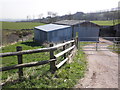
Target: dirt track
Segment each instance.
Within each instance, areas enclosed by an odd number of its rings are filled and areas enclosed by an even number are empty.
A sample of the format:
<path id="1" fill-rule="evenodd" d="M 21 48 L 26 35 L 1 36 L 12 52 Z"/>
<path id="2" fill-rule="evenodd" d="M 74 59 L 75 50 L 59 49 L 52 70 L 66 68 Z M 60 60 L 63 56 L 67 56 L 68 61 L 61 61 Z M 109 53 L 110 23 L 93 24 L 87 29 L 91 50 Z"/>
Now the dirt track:
<path id="1" fill-rule="evenodd" d="M 86 55 L 87 55 L 88 65 L 88 69 L 84 78 L 80 80 L 76 86 L 74 87 L 77 88 L 118 88 L 118 54 L 114 53 L 110 51 L 106 48 L 105 49 L 105 51 L 85 51 Z M 93 44 L 85 46 L 86 47 L 91 47 L 95 45 L 96 44 Z M 104 45 L 104 47 L 106 47 L 109 45 L 105 44 L 107 45 Z"/>

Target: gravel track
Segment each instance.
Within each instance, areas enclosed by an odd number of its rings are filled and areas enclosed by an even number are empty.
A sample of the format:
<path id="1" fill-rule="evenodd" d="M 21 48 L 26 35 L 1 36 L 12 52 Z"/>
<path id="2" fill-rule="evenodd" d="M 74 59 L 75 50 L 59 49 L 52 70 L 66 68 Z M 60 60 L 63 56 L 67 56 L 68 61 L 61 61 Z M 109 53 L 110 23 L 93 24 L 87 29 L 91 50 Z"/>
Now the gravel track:
<path id="1" fill-rule="evenodd" d="M 102 50 L 104 49 L 100 47 L 98 51 L 95 51 L 95 48 L 92 48 L 93 51 L 89 51 L 90 49 L 87 51 L 84 51 L 87 56 L 88 65 L 88 69 L 87 70 L 84 78 L 80 80 L 79 81 L 77 85 L 76 84 L 75 88 L 118 88 L 118 54 L 111 52 L 108 48 L 107 50 L 108 45 L 109 44 L 104 42 L 104 46 L 103 46 L 105 50 Z M 84 48 L 84 50 L 86 50 L 85 47 L 90 47 L 94 47 L 96 45 L 94 44 L 89 44 L 91 45 L 86 45 Z M 103 41 L 106 41 L 102 39 L 100 39 Z M 101 44 L 103 43 L 99 43 L 99 45 Z"/>

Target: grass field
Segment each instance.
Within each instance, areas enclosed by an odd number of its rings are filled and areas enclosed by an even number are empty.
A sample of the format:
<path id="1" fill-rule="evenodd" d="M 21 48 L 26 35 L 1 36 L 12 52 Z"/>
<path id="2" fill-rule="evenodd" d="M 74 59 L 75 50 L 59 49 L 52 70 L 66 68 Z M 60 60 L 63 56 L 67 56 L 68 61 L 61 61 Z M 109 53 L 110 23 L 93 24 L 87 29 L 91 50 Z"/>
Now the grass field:
<path id="1" fill-rule="evenodd" d="M 27 22 L 1 22 L 0 23 L 2 23 L 2 42 L 0 40 L 0 44 L 1 42 L 3 46 L 4 45 L 5 45 L 16 42 L 22 38 L 19 38 L 20 34 L 24 37 L 28 35 L 33 34 L 33 30 L 21 30 L 24 29 L 33 29 L 35 26 L 44 25 L 43 23 Z"/>
<path id="2" fill-rule="evenodd" d="M 12 30 L 25 29 L 33 29 L 35 26 L 44 25 L 43 23 L 39 23 L 31 22 L 2 22 L 2 29 L 8 29 Z"/>
<path id="3" fill-rule="evenodd" d="M 35 26 L 44 25 L 44 23 L 31 22 L 0 22 L 1 23 L 2 23 L 2 29 L 9 29 L 13 30 L 22 29 L 33 29 Z M 105 21 L 90 21 L 99 25 L 108 26 L 112 26 L 113 24 L 113 20 L 109 20 Z M 115 25 L 119 23 L 120 23 L 120 20 L 115 20 Z"/>
<path id="4" fill-rule="evenodd" d="M 51 74 L 49 71 L 49 64 L 44 65 L 42 66 L 38 66 L 26 68 L 24 68 L 24 77 L 23 81 L 17 81 L 18 76 L 17 71 L 19 70 L 12 70 L 6 71 L 2 73 L 2 82 L 10 81 L 10 82 L 4 85 L 3 88 L 69 88 L 74 87 L 78 80 L 83 77 L 86 70 L 86 66 L 87 62 L 86 63 L 85 55 L 82 51 L 78 51 L 78 52 L 74 58 L 72 63 L 68 64 L 66 64 L 58 70 L 57 70 L 55 74 Z M 22 46 L 24 51 L 25 50 L 32 49 L 43 48 L 43 46 L 40 46 L 36 43 L 31 42 L 33 41 L 28 41 L 24 42 L 19 42 L 13 45 L 10 45 L 6 47 L 2 48 L 2 50 L 4 53 L 7 52 L 12 52 L 16 51 L 16 46 Z M 33 54 L 25 55 L 23 57 L 23 63 L 31 62 L 36 61 L 49 60 L 49 53 L 37 53 Z M 17 64 L 17 58 L 16 56 L 13 56 L 9 57 L 4 57 L 2 61 L 2 66 L 9 66 Z"/>
<path id="5" fill-rule="evenodd" d="M 113 25 L 113 20 L 108 20 L 106 21 L 90 21 L 92 22 L 99 25 L 104 26 L 113 26 L 114 24 Z M 120 20 L 115 20 L 115 25 L 119 23 L 120 25 Z"/>
<path id="6" fill-rule="evenodd" d="M 0 22 L 1 23 L 2 23 L 2 29 L 8 29 L 12 30 L 25 29 L 33 29 L 35 26 L 44 25 L 43 23 L 30 22 Z M 111 20 L 107 21 L 90 21 L 97 24 L 99 25 L 110 26 L 114 25 L 113 24 L 113 21 Z M 118 24 L 118 20 L 115 20 L 115 25 Z M 119 22 L 120 24 L 120 21 Z"/>

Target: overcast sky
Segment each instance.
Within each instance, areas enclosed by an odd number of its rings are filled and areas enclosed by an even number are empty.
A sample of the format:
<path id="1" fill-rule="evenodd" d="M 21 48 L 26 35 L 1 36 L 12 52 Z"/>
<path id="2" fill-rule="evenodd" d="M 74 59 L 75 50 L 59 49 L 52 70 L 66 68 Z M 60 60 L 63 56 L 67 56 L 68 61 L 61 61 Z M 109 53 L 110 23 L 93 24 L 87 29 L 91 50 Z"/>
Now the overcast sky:
<path id="1" fill-rule="evenodd" d="M 38 18 L 38 15 L 42 13 L 44 17 L 47 16 L 47 12 L 49 11 L 56 12 L 59 14 L 57 15 L 62 15 L 70 13 L 81 12 L 94 12 L 96 11 L 109 9 L 113 8 L 118 7 L 118 3 L 120 0 L 0 0 L 0 3 L 2 7 L 0 7 L 1 11 L 0 11 L 2 15 L 0 15 L 0 20 L 1 18 L 6 19 L 26 19 L 29 15 L 32 19 L 34 15 L 34 18 Z"/>

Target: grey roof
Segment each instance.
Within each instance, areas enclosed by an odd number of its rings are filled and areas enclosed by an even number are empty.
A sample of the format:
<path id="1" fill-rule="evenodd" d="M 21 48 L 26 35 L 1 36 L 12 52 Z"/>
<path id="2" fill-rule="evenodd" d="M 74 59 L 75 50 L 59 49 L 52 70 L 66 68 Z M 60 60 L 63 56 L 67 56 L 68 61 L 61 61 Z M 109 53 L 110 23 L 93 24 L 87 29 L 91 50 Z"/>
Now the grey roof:
<path id="1" fill-rule="evenodd" d="M 63 25 L 51 24 L 46 24 L 48 25 L 44 25 L 35 27 L 37 29 L 39 29 L 47 32 L 60 29 L 67 28 L 71 26 Z"/>
<path id="2" fill-rule="evenodd" d="M 54 22 L 54 24 L 58 24 L 67 25 L 75 25 L 85 22 L 85 20 L 64 20 L 60 21 Z"/>
<path id="3" fill-rule="evenodd" d="M 94 24 L 94 25 L 99 27 L 99 25 L 86 20 L 64 20 L 60 21 L 54 22 L 54 24 L 64 25 L 68 25 L 71 26 L 79 24 L 88 23 Z"/>

